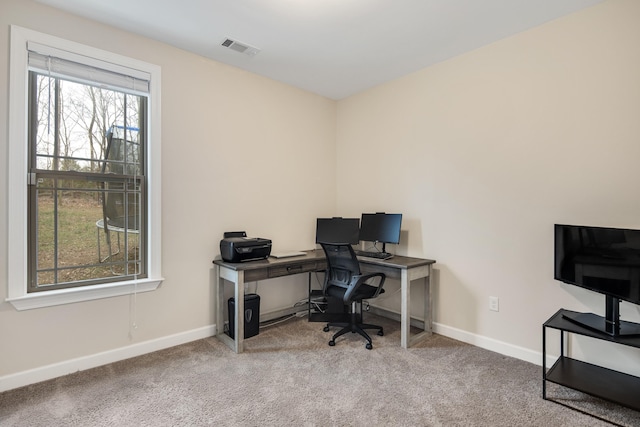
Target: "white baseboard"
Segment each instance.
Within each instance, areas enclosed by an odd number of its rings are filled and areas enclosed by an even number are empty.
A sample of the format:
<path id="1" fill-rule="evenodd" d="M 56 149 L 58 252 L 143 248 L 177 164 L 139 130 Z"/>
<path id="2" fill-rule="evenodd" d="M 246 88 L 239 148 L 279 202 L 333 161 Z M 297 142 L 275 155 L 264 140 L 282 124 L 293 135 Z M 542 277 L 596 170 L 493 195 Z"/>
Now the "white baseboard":
<path id="1" fill-rule="evenodd" d="M 432 326 L 433 332 L 438 334 L 485 349 L 535 364 L 541 366 L 542 364 L 542 353 L 490 338 L 452 327 L 434 322 Z M 400 313 L 388 309 L 375 306 L 371 306 L 369 311 L 399 321 L 400 321 Z M 424 330 L 424 320 L 418 319 L 412 317 L 410 324 Z M 550 366 L 557 357 L 548 356 L 547 366 Z"/>
<path id="2" fill-rule="evenodd" d="M 0 392 L 9 390 L 36 383 L 134 357 L 193 341 L 210 337 L 216 335 L 216 325 L 211 325 L 193 330 L 131 345 L 124 347 L 37 368 L 0 377 Z M 437 323 L 433 323 L 433 332 L 469 344 L 538 365 L 542 364 L 541 353 L 473 333 Z M 296 309 L 278 310 L 264 317 L 270 318 L 300 310 Z M 422 327 L 420 320 L 412 319 L 412 324 Z M 392 312 L 387 312 L 386 314 L 393 318 Z M 383 309 L 374 311 L 388 311 Z"/>
<path id="3" fill-rule="evenodd" d="M 299 313 L 304 312 L 306 313 L 308 309 L 308 304 L 306 303 L 300 306 L 288 307 L 281 309 L 272 310 L 268 312 L 260 313 L 260 322 L 264 322 Z"/>
<path id="4" fill-rule="evenodd" d="M 91 355 L 73 359 L 45 366 L 0 377 L 0 392 L 6 391 L 59 377 L 80 371 L 97 367 L 142 355 L 216 335 L 217 331 L 216 325 L 211 325 L 193 330 L 127 346 Z M 307 310 L 306 305 L 301 307 L 291 307 L 262 314 L 260 321 L 268 321 L 283 316 Z"/>
<path id="5" fill-rule="evenodd" d="M 91 355 L 73 359 L 21 372 L 0 377 L 0 392 L 9 390 L 70 374 L 149 353 L 200 339 L 214 336 L 216 332 L 216 325 L 208 326 L 127 346 Z"/>
<path id="6" fill-rule="evenodd" d="M 433 332 L 438 334 L 482 348 L 525 361 L 541 366 L 542 364 L 542 356 L 541 352 L 537 352 L 529 349 L 511 344 L 491 338 L 486 337 L 448 326 L 437 323 L 433 323 Z"/>

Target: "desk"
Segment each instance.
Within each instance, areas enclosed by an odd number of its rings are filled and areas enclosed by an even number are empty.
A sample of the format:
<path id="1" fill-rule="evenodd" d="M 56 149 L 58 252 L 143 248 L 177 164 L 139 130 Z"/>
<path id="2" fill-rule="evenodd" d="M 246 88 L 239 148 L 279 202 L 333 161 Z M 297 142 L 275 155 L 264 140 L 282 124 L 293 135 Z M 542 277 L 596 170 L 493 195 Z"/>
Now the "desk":
<path id="1" fill-rule="evenodd" d="M 244 346 L 244 316 L 239 315 L 244 312 L 244 283 L 297 274 L 324 270 L 327 266 L 323 250 L 310 250 L 303 256 L 277 259 L 273 258 L 242 263 L 231 263 L 220 260 L 214 260 L 215 274 L 216 315 L 217 337 L 237 353 L 243 352 Z M 360 258 L 361 269 L 363 273 L 376 271 L 385 273 L 388 278 L 399 279 L 401 284 L 401 346 L 405 349 L 432 334 L 431 290 L 430 281 L 434 260 L 406 257 L 397 255 L 388 260 L 379 260 Z M 423 278 L 425 285 L 424 318 L 424 331 L 410 337 L 410 281 Z M 234 283 L 235 313 L 234 311 L 234 340 L 224 333 L 224 314 L 225 308 L 223 279 Z"/>

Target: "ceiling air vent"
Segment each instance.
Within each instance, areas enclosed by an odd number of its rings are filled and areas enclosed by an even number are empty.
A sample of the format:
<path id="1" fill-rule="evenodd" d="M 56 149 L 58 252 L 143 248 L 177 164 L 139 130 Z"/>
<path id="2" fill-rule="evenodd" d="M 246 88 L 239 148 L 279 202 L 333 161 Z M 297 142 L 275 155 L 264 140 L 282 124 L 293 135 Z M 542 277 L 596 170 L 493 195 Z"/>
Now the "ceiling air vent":
<path id="1" fill-rule="evenodd" d="M 248 56 L 252 57 L 259 53 L 260 49 L 249 45 L 245 43 L 240 42 L 227 38 L 221 43 L 221 45 L 237 52 L 242 53 Z"/>

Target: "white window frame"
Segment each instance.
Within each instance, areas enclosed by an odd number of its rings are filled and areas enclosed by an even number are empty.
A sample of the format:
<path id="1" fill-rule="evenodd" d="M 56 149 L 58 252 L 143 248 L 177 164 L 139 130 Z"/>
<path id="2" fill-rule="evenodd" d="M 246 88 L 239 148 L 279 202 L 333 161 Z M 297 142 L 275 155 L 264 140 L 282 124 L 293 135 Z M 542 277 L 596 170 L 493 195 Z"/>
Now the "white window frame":
<path id="1" fill-rule="evenodd" d="M 18 310 L 25 310 L 156 290 L 163 281 L 161 273 L 161 113 L 160 107 L 161 71 L 159 66 L 123 56 L 17 26 L 11 25 L 10 57 L 9 119 L 8 190 L 8 296 L 6 300 Z M 27 292 L 28 242 L 28 216 L 27 212 L 28 196 L 27 182 L 28 172 L 28 55 L 27 45 L 30 41 L 90 58 L 149 73 L 151 77 L 148 108 L 149 127 L 147 160 L 148 164 L 148 200 L 147 218 L 148 278 L 30 293 Z"/>

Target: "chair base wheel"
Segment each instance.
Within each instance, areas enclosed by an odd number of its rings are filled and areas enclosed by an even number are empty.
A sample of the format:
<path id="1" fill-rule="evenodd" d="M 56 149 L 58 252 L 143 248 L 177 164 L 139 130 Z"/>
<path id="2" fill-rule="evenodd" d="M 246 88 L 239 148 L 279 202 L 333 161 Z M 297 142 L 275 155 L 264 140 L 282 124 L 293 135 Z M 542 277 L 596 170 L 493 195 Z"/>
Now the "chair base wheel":
<path id="1" fill-rule="evenodd" d="M 377 333 L 377 335 L 382 336 L 384 335 L 383 330 L 379 330 Z"/>
<path id="2" fill-rule="evenodd" d="M 371 343 L 367 343 L 365 347 L 366 347 L 366 349 L 370 350 L 372 349 L 372 345 Z"/>
<path id="3" fill-rule="evenodd" d="M 331 340 L 328 342 L 329 346 L 335 346 L 335 341 L 333 340 Z"/>
<path id="4" fill-rule="evenodd" d="M 329 332 L 330 329 L 329 326 L 325 326 L 323 329 L 324 332 Z"/>

